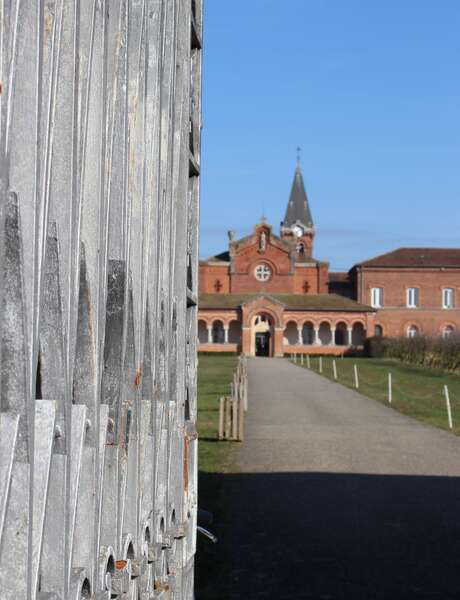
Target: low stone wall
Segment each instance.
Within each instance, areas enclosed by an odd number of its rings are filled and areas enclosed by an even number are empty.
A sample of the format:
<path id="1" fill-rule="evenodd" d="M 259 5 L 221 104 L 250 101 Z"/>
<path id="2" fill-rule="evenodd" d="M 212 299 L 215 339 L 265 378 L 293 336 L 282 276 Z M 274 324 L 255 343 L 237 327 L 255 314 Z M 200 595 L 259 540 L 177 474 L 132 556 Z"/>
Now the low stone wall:
<path id="1" fill-rule="evenodd" d="M 287 355 L 293 354 L 323 355 L 340 356 L 343 354 L 355 354 L 363 351 L 363 346 L 341 346 L 301 345 L 284 345 L 284 354 Z"/>
<path id="2" fill-rule="evenodd" d="M 200 343 L 198 346 L 198 352 L 204 352 L 227 353 L 239 353 L 240 351 L 239 345 L 234 343 L 221 344 L 217 343 Z"/>

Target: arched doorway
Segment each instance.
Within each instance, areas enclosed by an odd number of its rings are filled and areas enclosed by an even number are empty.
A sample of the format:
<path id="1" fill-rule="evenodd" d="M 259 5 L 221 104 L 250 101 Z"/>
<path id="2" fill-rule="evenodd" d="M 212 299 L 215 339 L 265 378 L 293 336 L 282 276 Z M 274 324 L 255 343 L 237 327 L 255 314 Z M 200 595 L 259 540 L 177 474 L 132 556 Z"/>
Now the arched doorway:
<path id="1" fill-rule="evenodd" d="M 252 323 L 252 344 L 253 355 L 260 357 L 269 357 L 273 356 L 273 347 L 274 343 L 273 334 L 273 323 L 271 317 L 268 315 L 263 313 L 255 316 Z"/>

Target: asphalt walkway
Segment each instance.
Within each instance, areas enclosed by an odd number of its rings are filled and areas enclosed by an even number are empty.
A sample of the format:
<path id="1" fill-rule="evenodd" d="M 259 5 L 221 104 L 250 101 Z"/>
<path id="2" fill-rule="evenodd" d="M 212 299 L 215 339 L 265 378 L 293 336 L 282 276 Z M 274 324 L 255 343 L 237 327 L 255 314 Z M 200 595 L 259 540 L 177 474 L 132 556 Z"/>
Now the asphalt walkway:
<path id="1" fill-rule="evenodd" d="M 235 500 L 235 527 L 232 533 L 232 599 L 342 599 L 359 600 L 411 598 L 441 599 L 460 598 L 460 438 L 410 419 L 383 405 L 281 359 L 254 359 L 249 361 L 249 410 L 246 426 L 246 439 L 239 452 L 239 472 L 228 476 L 226 482 Z"/>

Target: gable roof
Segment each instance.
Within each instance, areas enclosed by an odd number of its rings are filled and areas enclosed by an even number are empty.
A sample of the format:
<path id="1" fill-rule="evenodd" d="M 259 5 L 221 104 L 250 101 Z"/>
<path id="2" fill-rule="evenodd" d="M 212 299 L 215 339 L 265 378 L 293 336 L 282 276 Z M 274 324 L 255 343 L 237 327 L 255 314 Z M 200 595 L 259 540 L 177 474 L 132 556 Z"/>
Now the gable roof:
<path id="1" fill-rule="evenodd" d="M 369 306 L 361 304 L 349 298 L 334 294 L 267 294 L 263 293 L 255 294 L 240 294 L 204 293 L 199 295 L 199 300 L 198 305 L 199 309 L 234 309 L 239 308 L 244 304 L 248 302 L 264 296 L 272 300 L 274 300 L 284 305 L 286 309 L 291 310 L 318 311 L 329 311 L 333 310 L 345 312 L 375 312 L 375 310 Z"/>
<path id="2" fill-rule="evenodd" d="M 299 164 L 296 169 L 284 220 L 282 224 L 283 227 L 291 227 L 298 222 L 308 228 L 313 227 L 313 221 L 304 184 L 302 173 Z"/>
<path id="3" fill-rule="evenodd" d="M 357 264 L 354 266 L 371 267 L 411 267 L 418 268 L 441 267 L 455 267 L 460 268 L 460 248 L 413 248 L 403 247 Z"/>
<path id="4" fill-rule="evenodd" d="M 211 257 L 203 261 L 199 261 L 204 263 L 209 262 L 229 262 L 230 260 L 230 255 L 229 251 L 225 251 L 217 255 Z"/>
<path id="5" fill-rule="evenodd" d="M 328 282 L 331 283 L 331 282 L 338 283 L 346 282 L 346 283 L 350 282 L 350 276 L 349 272 L 334 272 L 330 271 L 328 274 Z"/>

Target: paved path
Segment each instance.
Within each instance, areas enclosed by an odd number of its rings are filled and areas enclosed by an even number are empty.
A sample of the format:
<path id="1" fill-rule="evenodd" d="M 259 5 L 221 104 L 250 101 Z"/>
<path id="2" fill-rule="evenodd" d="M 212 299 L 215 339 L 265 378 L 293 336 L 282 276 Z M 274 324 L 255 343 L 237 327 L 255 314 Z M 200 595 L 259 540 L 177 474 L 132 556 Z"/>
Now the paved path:
<path id="1" fill-rule="evenodd" d="M 353 600 L 429 598 L 443 600 L 460 597 L 460 438 L 410 419 L 378 403 L 281 359 L 254 359 L 249 362 L 249 413 L 246 426 L 246 440 L 239 454 L 240 473 L 228 476 L 227 482 L 236 500 L 235 511 L 236 525 L 232 533 L 233 563 L 232 599 L 348 599 Z"/>

